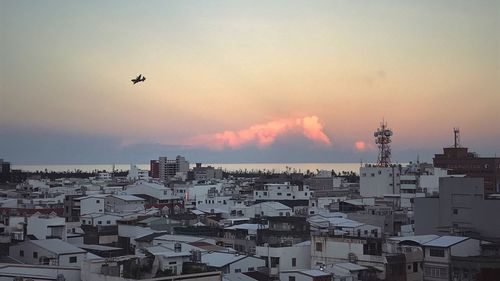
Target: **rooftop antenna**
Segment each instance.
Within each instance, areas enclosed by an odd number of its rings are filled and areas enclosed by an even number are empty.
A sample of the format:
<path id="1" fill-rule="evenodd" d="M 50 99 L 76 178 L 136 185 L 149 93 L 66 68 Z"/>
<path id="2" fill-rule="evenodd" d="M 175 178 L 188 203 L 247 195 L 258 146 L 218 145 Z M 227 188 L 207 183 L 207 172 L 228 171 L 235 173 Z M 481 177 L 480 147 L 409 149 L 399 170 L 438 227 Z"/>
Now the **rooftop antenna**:
<path id="1" fill-rule="evenodd" d="M 456 127 L 453 129 L 454 133 L 454 148 L 457 148 L 461 147 L 460 142 L 460 131 L 458 127 Z"/>
<path id="2" fill-rule="evenodd" d="M 378 157 L 377 166 L 382 167 L 389 167 L 391 162 L 390 158 L 391 154 L 391 149 L 390 145 L 393 132 L 387 126 L 387 124 L 384 119 L 381 123 L 379 128 L 374 132 L 375 142 L 379 149 L 379 153 Z"/>

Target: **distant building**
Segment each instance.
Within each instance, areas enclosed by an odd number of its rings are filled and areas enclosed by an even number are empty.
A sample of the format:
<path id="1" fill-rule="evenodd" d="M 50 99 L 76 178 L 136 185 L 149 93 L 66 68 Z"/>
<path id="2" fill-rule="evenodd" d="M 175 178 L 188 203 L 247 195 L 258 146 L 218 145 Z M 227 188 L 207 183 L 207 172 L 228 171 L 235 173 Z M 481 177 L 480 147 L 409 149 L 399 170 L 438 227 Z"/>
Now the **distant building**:
<path id="1" fill-rule="evenodd" d="M 484 191 L 485 195 L 496 193 L 500 193 L 500 157 L 480 157 L 476 154 L 468 151 L 468 148 L 460 146 L 458 129 L 455 129 L 455 144 L 451 147 L 443 148 L 443 154 L 435 154 L 433 161 L 434 166 L 450 170 L 449 174 L 464 174 L 469 177 L 480 177 L 484 178 Z"/>
<path id="2" fill-rule="evenodd" d="M 5 161 L 2 159 L 0 159 L 0 183 L 5 182 L 7 182 L 11 180 L 11 168 L 10 163 Z"/>
<path id="3" fill-rule="evenodd" d="M 132 181 L 139 180 L 148 180 L 150 176 L 149 175 L 149 171 L 140 169 L 135 165 L 132 164 L 131 163 L 129 172 L 127 176 L 127 179 Z"/>
<path id="4" fill-rule="evenodd" d="M 203 181 L 215 179 L 222 179 L 223 174 L 222 169 L 218 168 L 217 169 L 211 166 L 203 167 L 201 163 L 196 163 L 196 165 L 192 170 L 192 179 L 199 181 Z"/>
<path id="5" fill-rule="evenodd" d="M 177 156 L 175 160 L 170 160 L 166 157 L 160 157 L 158 163 L 159 161 L 159 179 L 163 181 L 165 181 L 175 176 L 179 173 L 183 173 L 186 174 L 189 170 L 189 163 L 185 158 L 181 156 Z"/>
<path id="6" fill-rule="evenodd" d="M 149 176 L 153 178 L 159 178 L 159 161 L 157 160 L 150 160 L 150 167 Z"/>

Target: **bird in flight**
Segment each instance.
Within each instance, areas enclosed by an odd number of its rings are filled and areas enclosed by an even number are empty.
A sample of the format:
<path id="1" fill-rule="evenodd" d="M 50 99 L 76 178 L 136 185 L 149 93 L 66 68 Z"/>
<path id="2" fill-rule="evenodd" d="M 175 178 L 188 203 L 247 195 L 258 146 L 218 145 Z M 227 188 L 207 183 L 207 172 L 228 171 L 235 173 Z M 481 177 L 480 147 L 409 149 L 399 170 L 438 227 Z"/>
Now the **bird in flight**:
<path id="1" fill-rule="evenodd" d="M 134 85 L 139 82 L 144 82 L 146 79 L 147 78 L 141 75 L 143 74 L 140 74 L 140 75 L 136 77 L 137 78 L 130 80 L 132 81 Z"/>

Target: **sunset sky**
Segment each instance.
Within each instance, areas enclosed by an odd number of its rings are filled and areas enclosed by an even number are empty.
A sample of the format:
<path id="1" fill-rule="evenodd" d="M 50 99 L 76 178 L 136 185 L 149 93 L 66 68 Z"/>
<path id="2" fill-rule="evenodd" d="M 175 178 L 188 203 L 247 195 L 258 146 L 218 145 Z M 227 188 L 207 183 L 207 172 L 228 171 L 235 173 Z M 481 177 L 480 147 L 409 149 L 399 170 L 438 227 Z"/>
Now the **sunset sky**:
<path id="1" fill-rule="evenodd" d="M 193 161 L 244 162 L 339 162 L 376 161 L 372 134 L 383 118 L 394 131 L 393 147 L 395 161 L 409 161 L 420 155 L 427 161 L 444 146 L 452 145 L 452 127 L 461 127 L 463 144 L 484 155 L 500 154 L 500 1 L 437 0 L 417 1 L 48 1 L 0 1 L 0 157 L 18 164 L 49 163 L 145 162 L 160 155 L 186 154 Z M 141 73 L 148 79 L 134 86 L 130 80 Z"/>

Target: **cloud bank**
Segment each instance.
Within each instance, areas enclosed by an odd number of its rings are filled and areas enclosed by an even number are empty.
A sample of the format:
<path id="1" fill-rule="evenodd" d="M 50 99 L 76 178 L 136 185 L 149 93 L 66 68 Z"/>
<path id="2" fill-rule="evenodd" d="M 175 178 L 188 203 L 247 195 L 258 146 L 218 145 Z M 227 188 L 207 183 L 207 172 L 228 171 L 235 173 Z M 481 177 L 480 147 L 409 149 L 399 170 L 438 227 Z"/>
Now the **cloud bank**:
<path id="1" fill-rule="evenodd" d="M 275 142 L 276 138 L 287 133 L 294 132 L 300 132 L 308 139 L 316 143 L 328 146 L 332 145 L 330 139 L 323 131 L 323 126 L 317 116 L 312 115 L 301 118 L 291 118 L 274 120 L 263 124 L 256 124 L 244 129 L 235 131 L 227 130 L 217 133 L 197 136 L 192 138 L 187 141 L 187 145 L 200 146 L 204 146 L 212 149 L 219 150 L 226 148 L 240 148 L 244 146 L 249 146 L 253 145 L 261 148 L 269 146 Z"/>

